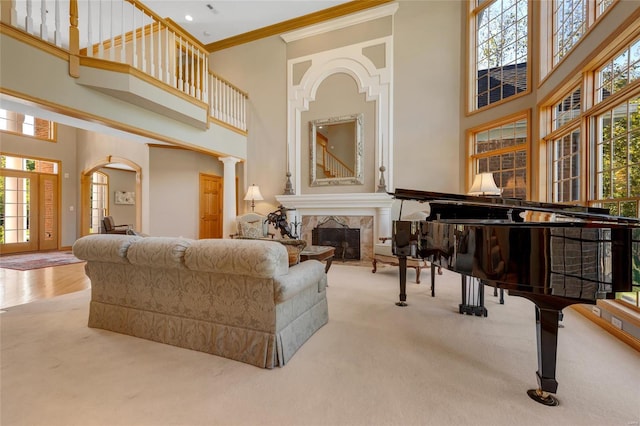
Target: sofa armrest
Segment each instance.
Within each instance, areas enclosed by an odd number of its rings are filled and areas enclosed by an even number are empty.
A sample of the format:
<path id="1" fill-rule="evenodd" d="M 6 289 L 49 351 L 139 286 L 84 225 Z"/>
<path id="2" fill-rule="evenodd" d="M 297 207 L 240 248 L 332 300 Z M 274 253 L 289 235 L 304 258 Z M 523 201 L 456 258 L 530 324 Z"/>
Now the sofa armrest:
<path id="1" fill-rule="evenodd" d="M 117 234 L 92 234 L 81 238 L 75 241 L 72 248 L 74 256 L 81 260 L 117 263 L 129 263 L 127 257 L 127 253 L 129 246 L 144 237 Z"/>
<path id="2" fill-rule="evenodd" d="M 317 287 L 318 292 L 324 291 L 327 285 L 327 275 L 325 272 L 325 266 L 320 262 L 316 260 L 309 260 L 290 267 L 288 274 L 279 276 L 274 279 L 274 284 L 275 300 L 276 304 L 292 298 L 300 292 L 312 285 Z"/>

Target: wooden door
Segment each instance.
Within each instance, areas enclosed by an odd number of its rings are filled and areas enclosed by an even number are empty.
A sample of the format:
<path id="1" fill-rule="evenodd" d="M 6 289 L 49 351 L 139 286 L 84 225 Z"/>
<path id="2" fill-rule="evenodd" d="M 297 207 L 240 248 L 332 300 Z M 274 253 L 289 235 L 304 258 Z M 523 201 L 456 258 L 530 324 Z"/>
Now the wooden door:
<path id="1" fill-rule="evenodd" d="M 223 179 L 218 176 L 204 174 L 200 174 L 200 178 L 199 191 L 200 191 L 199 204 L 200 217 L 199 224 L 199 238 L 222 238 L 222 214 L 223 192 Z"/>

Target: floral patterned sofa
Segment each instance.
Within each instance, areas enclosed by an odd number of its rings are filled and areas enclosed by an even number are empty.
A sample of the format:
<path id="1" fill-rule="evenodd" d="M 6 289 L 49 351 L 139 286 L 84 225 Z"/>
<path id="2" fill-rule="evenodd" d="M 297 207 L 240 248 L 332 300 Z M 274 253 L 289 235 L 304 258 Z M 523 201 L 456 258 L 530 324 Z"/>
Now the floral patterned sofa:
<path id="1" fill-rule="evenodd" d="M 258 240 L 212 239 L 194 240 L 179 238 L 100 234 L 80 238 L 73 245 L 74 256 L 87 261 L 85 271 L 91 281 L 91 299 L 88 326 L 94 327 L 217 355 L 265 368 L 284 365 L 310 336 L 329 320 L 326 293 L 327 277 L 320 262 L 310 260 L 290 267 L 286 248 L 280 243 Z"/>

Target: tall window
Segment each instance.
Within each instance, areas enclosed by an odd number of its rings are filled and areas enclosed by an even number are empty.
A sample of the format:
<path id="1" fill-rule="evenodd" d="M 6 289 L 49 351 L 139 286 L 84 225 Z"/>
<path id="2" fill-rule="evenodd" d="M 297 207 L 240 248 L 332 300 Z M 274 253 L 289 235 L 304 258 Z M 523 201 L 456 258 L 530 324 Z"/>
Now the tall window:
<path id="1" fill-rule="evenodd" d="M 555 0 L 553 4 L 553 14 L 554 18 L 553 35 L 553 65 L 556 65 L 566 54 L 581 38 L 585 32 L 587 23 L 587 0 Z"/>
<path id="2" fill-rule="evenodd" d="M 612 214 L 633 217 L 639 217 L 640 207 L 640 113 L 638 109 L 640 104 L 640 96 L 636 96 L 617 105 L 596 117 L 596 181 L 595 202 L 609 209 Z"/>
<path id="3" fill-rule="evenodd" d="M 596 74 L 597 78 L 597 94 L 596 101 L 600 102 L 623 89 L 633 82 L 640 78 L 640 38 L 633 41 L 630 45 L 599 69 Z"/>
<path id="4" fill-rule="evenodd" d="M 0 131 L 9 132 L 51 141 L 55 140 L 55 127 L 53 122 L 28 115 L 2 109 L 0 109 Z"/>
<path id="5" fill-rule="evenodd" d="M 597 18 L 602 15 L 607 8 L 613 4 L 615 0 L 596 0 L 596 18 Z"/>
<path id="6" fill-rule="evenodd" d="M 100 233 L 100 229 L 102 225 L 102 220 L 104 216 L 108 215 L 108 185 L 109 181 L 107 175 L 101 172 L 94 172 L 92 176 L 91 197 L 91 216 L 90 233 Z"/>
<path id="7" fill-rule="evenodd" d="M 578 87 L 552 107 L 552 126 L 553 132 L 551 136 L 552 144 L 552 167 L 551 194 L 554 202 L 574 202 L 579 201 L 580 197 L 581 178 L 580 174 L 581 160 L 581 136 L 580 127 L 581 99 L 581 89 Z"/>
<path id="8" fill-rule="evenodd" d="M 475 31 L 475 61 L 474 72 L 475 84 L 474 109 L 479 109 L 528 90 L 528 72 L 527 68 L 528 46 L 528 2 L 524 0 L 476 0 L 476 6 L 471 15 Z"/>
<path id="9" fill-rule="evenodd" d="M 474 173 L 492 172 L 497 185 L 502 189 L 504 197 L 525 199 L 527 195 L 527 137 L 528 133 L 527 118 L 523 117 L 494 127 L 472 131 L 473 137 L 473 152 L 472 157 Z"/>

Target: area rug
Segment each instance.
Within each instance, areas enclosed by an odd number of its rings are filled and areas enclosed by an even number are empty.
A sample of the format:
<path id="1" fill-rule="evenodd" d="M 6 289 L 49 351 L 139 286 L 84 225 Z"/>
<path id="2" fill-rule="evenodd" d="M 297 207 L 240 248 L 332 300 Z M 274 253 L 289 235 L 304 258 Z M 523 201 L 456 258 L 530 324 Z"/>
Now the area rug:
<path id="1" fill-rule="evenodd" d="M 0 268 L 5 268 L 23 271 L 42 268 L 78 263 L 84 261 L 75 257 L 71 251 L 54 251 L 50 252 L 44 252 L 21 254 L 0 256 Z"/>

